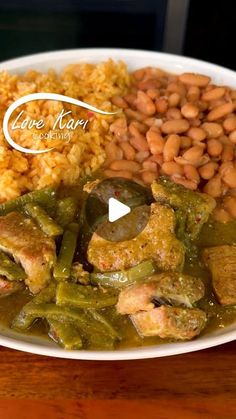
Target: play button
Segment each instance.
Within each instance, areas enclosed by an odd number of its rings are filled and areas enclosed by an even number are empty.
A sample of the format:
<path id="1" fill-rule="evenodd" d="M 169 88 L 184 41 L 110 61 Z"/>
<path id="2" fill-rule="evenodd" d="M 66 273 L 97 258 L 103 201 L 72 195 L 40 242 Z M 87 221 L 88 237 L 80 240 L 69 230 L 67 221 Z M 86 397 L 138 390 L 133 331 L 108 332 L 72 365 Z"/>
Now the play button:
<path id="1" fill-rule="evenodd" d="M 82 213 L 83 224 L 82 231 L 84 232 L 82 241 L 88 241 L 94 232 L 99 236 L 106 240 L 116 242 L 129 240 L 137 236 L 146 226 L 149 218 L 150 210 L 150 199 L 153 200 L 152 196 L 147 188 L 133 181 L 121 178 L 108 178 L 101 180 L 97 180 L 87 183 L 84 187 L 84 191 L 88 194 Z"/>
<path id="2" fill-rule="evenodd" d="M 131 212 L 131 208 L 128 206 L 122 203 L 116 199 L 112 198 L 110 198 L 108 202 L 108 216 L 109 222 L 114 222 L 118 220 Z"/>

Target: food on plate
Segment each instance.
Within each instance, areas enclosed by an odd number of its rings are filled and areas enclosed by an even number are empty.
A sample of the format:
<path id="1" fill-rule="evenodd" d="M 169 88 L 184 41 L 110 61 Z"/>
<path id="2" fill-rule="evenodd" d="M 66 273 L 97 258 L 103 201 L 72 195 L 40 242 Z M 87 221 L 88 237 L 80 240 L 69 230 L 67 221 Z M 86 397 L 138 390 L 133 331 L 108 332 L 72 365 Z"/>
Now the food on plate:
<path id="1" fill-rule="evenodd" d="M 46 75 L 33 70 L 18 76 L 2 72 L 0 76 L 1 120 L 8 107 L 15 99 L 30 93 L 46 91 L 68 95 L 114 114 L 105 116 L 55 101 L 32 101 L 21 107 L 27 116 L 33 115 L 45 120 L 45 128 L 41 133 L 52 132 L 52 120 L 63 110 L 73 110 L 73 115 L 89 119 L 88 127 L 72 132 L 69 140 L 54 139 L 54 150 L 38 155 L 23 154 L 9 146 L 1 130 L 0 150 L 0 322 L 20 333 L 39 335 L 52 340 L 66 350 L 89 349 L 110 350 L 190 340 L 236 321 L 236 149 L 236 91 L 226 86 L 216 86 L 207 75 L 188 73 L 175 75 L 153 67 L 145 67 L 130 73 L 124 63 L 109 61 L 104 63 L 71 65 L 58 75 L 51 69 Z M 37 141 L 31 139 L 35 131 L 27 128 L 12 130 L 11 135 L 18 144 L 32 148 L 50 147 L 52 139 L 44 137 Z M 109 221 L 108 213 L 110 197 L 129 207 L 130 213 L 113 222 Z M 70 130 L 63 127 L 62 134 L 67 136 Z"/>
<path id="2" fill-rule="evenodd" d="M 167 338 L 181 340 L 187 340 L 191 339 L 199 334 L 205 326 L 207 318 L 205 312 L 199 309 L 189 309 L 176 307 L 160 306 L 162 307 L 155 308 L 149 311 L 142 311 L 132 315 L 131 316 L 132 321 L 141 336 L 154 336 L 158 335 L 162 338 Z"/>
<path id="3" fill-rule="evenodd" d="M 185 237 L 192 240 L 197 237 L 203 224 L 207 221 L 215 206 L 215 200 L 211 197 L 203 193 L 194 192 L 180 185 L 176 184 L 165 178 L 159 178 L 158 182 L 155 181 L 151 186 L 153 195 L 156 201 L 169 206 L 174 209 L 177 221 L 177 235 L 184 240 Z"/>
<path id="4" fill-rule="evenodd" d="M 223 305 L 236 304 L 236 246 L 222 245 L 224 246 L 216 246 L 204 249 L 203 254 L 203 259 L 206 265 L 211 271 L 213 287 L 219 301 Z"/>
<path id="5" fill-rule="evenodd" d="M 26 217 L 22 214 L 18 212 L 11 212 L 4 216 L 0 217 L 0 249 L 12 255 L 15 261 L 19 261 L 24 270 L 23 274 L 26 278 L 25 281 L 32 293 L 36 293 L 46 286 L 50 279 L 50 271 L 56 258 L 55 248 L 55 244 L 51 237 L 45 235 L 41 229 L 39 229 L 32 219 Z"/>
<path id="6" fill-rule="evenodd" d="M 2 250 L 0 254 L 0 272 L 1 276 L 0 291 L 3 315 L 9 312 L 8 323 L 13 329 L 22 333 L 37 333 L 38 328 L 67 350 L 84 348 L 108 350 L 130 346 L 192 339 L 212 328 L 219 317 L 226 324 L 236 318 L 233 294 L 235 243 L 229 243 L 234 239 L 223 230 L 227 225 L 215 221 L 211 216 L 214 206 L 213 199 L 187 189 L 161 177 L 153 183 L 151 189 L 137 184 L 133 185 L 125 179 L 104 180 L 107 188 L 96 189 L 102 178 L 96 178 L 93 184 L 99 202 L 104 204 L 111 194 L 119 193 L 119 198 L 135 204 L 131 211 L 139 210 L 140 214 L 150 207 L 149 218 L 145 229 L 129 240 L 112 241 L 112 230 L 118 238 L 119 224 L 109 232 L 111 238 L 105 239 L 98 234 L 101 225 L 94 220 L 95 229 L 87 236 L 88 244 L 86 252 L 80 253 L 80 243 L 83 239 L 84 219 L 87 213 L 81 214 L 92 193 L 91 180 L 71 188 L 61 187 L 54 189 L 52 201 L 47 189 L 40 191 L 40 197 L 47 195 L 47 200 L 38 201 L 38 190 L 34 202 L 32 192 L 0 206 L 0 241 Z M 228 240 L 229 244 L 225 246 L 218 245 L 213 247 L 207 246 L 203 251 L 203 259 L 206 265 L 202 265 L 202 248 L 201 237 L 205 230 L 221 225 L 221 240 Z M 189 219 L 184 214 L 189 212 L 190 202 L 194 217 Z M 179 209 L 183 217 L 180 236 L 178 223 L 181 218 L 178 214 Z M 214 293 L 221 304 L 227 304 L 227 314 L 214 297 Z M 193 221 L 197 213 L 200 217 L 196 227 Z M 208 240 L 215 240 L 215 235 L 208 232 Z M 28 210 L 36 206 L 36 213 Z M 16 300 L 21 304 L 13 308 Z M 94 211 L 95 218 L 99 216 L 99 212 Z M 227 262 L 227 272 L 222 270 Z"/>
<path id="7" fill-rule="evenodd" d="M 106 240 L 95 232 L 90 241 L 88 248 L 88 261 L 99 271 L 105 272 L 128 269 L 146 260 L 151 259 L 155 262 L 158 268 L 162 270 L 181 270 L 184 262 L 184 256 L 185 250 L 183 244 L 176 238 L 174 233 L 175 227 L 175 218 L 173 209 L 154 203 L 151 206 L 149 220 L 144 230 L 136 237 L 130 240 L 120 241 L 115 243 L 111 241 Z"/>
<path id="8" fill-rule="evenodd" d="M 120 292 L 116 310 L 121 314 L 133 314 L 140 311 L 145 311 L 153 309 L 155 305 L 165 303 L 169 305 L 179 306 L 183 305 L 189 308 L 192 308 L 193 304 L 204 297 L 205 290 L 203 282 L 199 279 L 181 273 L 171 272 L 157 274 L 149 277 L 142 283 L 138 283 L 125 288 Z"/>

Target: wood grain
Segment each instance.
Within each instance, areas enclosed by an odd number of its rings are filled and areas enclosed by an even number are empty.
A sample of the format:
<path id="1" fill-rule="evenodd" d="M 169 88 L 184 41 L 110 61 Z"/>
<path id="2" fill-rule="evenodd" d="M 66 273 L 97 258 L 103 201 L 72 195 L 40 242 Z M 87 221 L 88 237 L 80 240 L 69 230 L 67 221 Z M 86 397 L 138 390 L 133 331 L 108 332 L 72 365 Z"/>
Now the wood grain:
<path id="1" fill-rule="evenodd" d="M 21 418 L 40 419 L 45 415 L 49 418 L 64 419 L 76 418 L 87 419 L 141 419 L 184 418 L 188 419 L 203 418 L 236 418 L 236 375 L 235 360 L 236 342 L 199 352 L 172 357 L 137 361 L 97 362 L 66 360 L 33 355 L 4 348 L 0 349 L 1 362 L 0 367 L 0 418 L 9 419 Z"/>

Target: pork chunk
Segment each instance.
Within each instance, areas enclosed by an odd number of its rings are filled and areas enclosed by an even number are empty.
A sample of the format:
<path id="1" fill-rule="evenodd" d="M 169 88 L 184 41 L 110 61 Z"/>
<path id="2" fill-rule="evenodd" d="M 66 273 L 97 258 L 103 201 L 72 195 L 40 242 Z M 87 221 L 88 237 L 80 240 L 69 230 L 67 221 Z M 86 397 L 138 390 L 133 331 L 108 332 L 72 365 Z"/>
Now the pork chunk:
<path id="1" fill-rule="evenodd" d="M 113 242 L 106 240 L 94 233 L 88 247 L 88 261 L 98 270 L 102 272 L 127 269 L 136 265 L 145 260 L 151 259 L 155 261 L 158 267 L 162 270 L 181 270 L 184 262 L 184 255 L 185 251 L 184 246 L 175 236 L 175 215 L 173 210 L 162 205 L 155 203 L 151 205 L 150 217 L 147 224 L 143 231 L 133 239 L 119 242 Z"/>
<path id="2" fill-rule="evenodd" d="M 174 209 L 177 217 L 177 236 L 182 240 L 186 241 L 195 239 L 198 235 L 204 223 L 206 223 L 216 204 L 214 199 L 205 194 L 190 190 L 180 185 L 176 184 L 169 179 L 164 177 L 161 177 L 151 185 L 153 196 L 157 202 L 168 205 Z"/>
<path id="3" fill-rule="evenodd" d="M 51 269 L 54 263 L 56 255 L 55 250 L 55 244 L 52 238 L 50 238 L 41 231 L 32 220 L 17 212 L 12 212 L 4 216 L 0 217 L 0 248 L 6 252 L 12 255 L 16 262 L 20 262 L 26 273 L 27 277 L 24 281 L 32 293 L 37 293 L 47 285 L 51 277 Z"/>
<path id="4" fill-rule="evenodd" d="M 207 318 L 205 312 L 199 309 L 192 309 L 176 307 L 163 306 L 156 308 L 149 311 L 142 311 L 135 314 L 131 315 L 131 319 L 137 331 L 142 337 L 149 336 L 158 336 L 162 338 L 166 338 L 180 340 L 190 340 L 199 334 L 205 326 Z"/>
<path id="5" fill-rule="evenodd" d="M 5 297 L 19 291 L 21 288 L 22 290 L 22 285 L 20 282 L 14 281 L 9 281 L 5 279 L 6 278 L 0 276 L 0 298 L 3 297 Z"/>
<path id="6" fill-rule="evenodd" d="M 121 314 L 133 314 L 139 311 L 147 311 L 153 309 L 155 305 L 165 303 L 177 306 L 185 306 L 191 308 L 193 304 L 204 296 L 204 285 L 201 280 L 188 275 L 171 272 L 158 274 L 152 276 L 143 283 L 134 284 L 124 289 L 120 292 L 116 310 Z"/>
<path id="7" fill-rule="evenodd" d="M 221 246 L 217 246 L 204 249 L 203 254 L 203 259 L 206 265 L 209 269 L 212 275 L 212 282 L 215 293 L 221 305 L 229 305 L 236 304 L 236 246 L 223 245 Z"/>

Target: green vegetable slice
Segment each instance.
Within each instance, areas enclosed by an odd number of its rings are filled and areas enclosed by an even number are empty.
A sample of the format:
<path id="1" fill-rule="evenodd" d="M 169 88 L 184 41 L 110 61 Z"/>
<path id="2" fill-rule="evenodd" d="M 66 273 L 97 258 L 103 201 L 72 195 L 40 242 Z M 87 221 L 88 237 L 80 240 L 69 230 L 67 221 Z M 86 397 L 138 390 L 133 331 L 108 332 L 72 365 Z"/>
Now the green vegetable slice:
<path id="1" fill-rule="evenodd" d="M 52 210 L 55 206 L 56 202 L 57 190 L 53 187 L 49 187 L 43 189 L 30 192 L 19 197 L 1 204 L 0 207 L 0 216 L 5 215 L 10 212 L 20 210 L 28 203 L 36 203 L 40 204 L 44 208 L 48 210 Z"/>
<path id="2" fill-rule="evenodd" d="M 61 246 L 57 260 L 54 269 L 53 276 L 58 280 L 65 280 L 69 278 L 71 273 L 71 268 L 74 255 L 76 248 L 78 234 L 79 226 L 75 223 L 71 223 L 65 231 L 63 235 Z"/>
<path id="3" fill-rule="evenodd" d="M 56 303 L 63 306 L 67 305 L 73 307 L 86 309 L 89 308 L 97 308 L 97 309 L 115 305 L 117 301 L 117 293 L 112 292 L 107 290 L 104 291 L 94 287 L 90 286 L 86 286 L 74 284 L 66 282 L 59 282 L 56 293 Z"/>
<path id="4" fill-rule="evenodd" d="M 5 276 L 8 280 L 15 281 L 22 281 L 26 279 L 26 275 L 23 269 L 17 264 L 12 261 L 5 253 L 1 252 L 0 253 L 0 275 L 1 275 Z"/>
<path id="5" fill-rule="evenodd" d="M 116 288 L 122 288 L 139 281 L 148 276 L 150 276 L 156 271 L 155 264 L 150 260 L 141 263 L 136 266 L 129 269 L 128 270 L 111 272 L 101 273 L 100 272 L 96 273 L 90 273 L 90 279 L 91 283 L 95 285 L 101 285 L 108 286 Z"/>
<path id="6" fill-rule="evenodd" d="M 51 237 L 60 236 L 63 232 L 63 231 L 62 227 L 57 224 L 47 213 L 45 210 L 38 205 L 34 203 L 29 203 L 24 206 L 24 208 L 27 214 L 31 216 L 37 223 L 44 233 Z"/>
<path id="7" fill-rule="evenodd" d="M 75 218 L 77 210 L 77 201 L 75 198 L 71 197 L 66 197 L 59 200 L 58 199 L 58 204 L 55 219 L 58 224 L 64 228 L 65 227 L 69 224 L 73 222 Z"/>
<path id="8" fill-rule="evenodd" d="M 83 345 L 83 343 L 78 330 L 74 325 L 67 322 L 63 322 L 56 320 L 50 319 L 52 320 L 48 320 L 49 326 L 50 327 L 49 334 L 50 337 L 66 350 L 72 350 L 81 349 Z"/>

